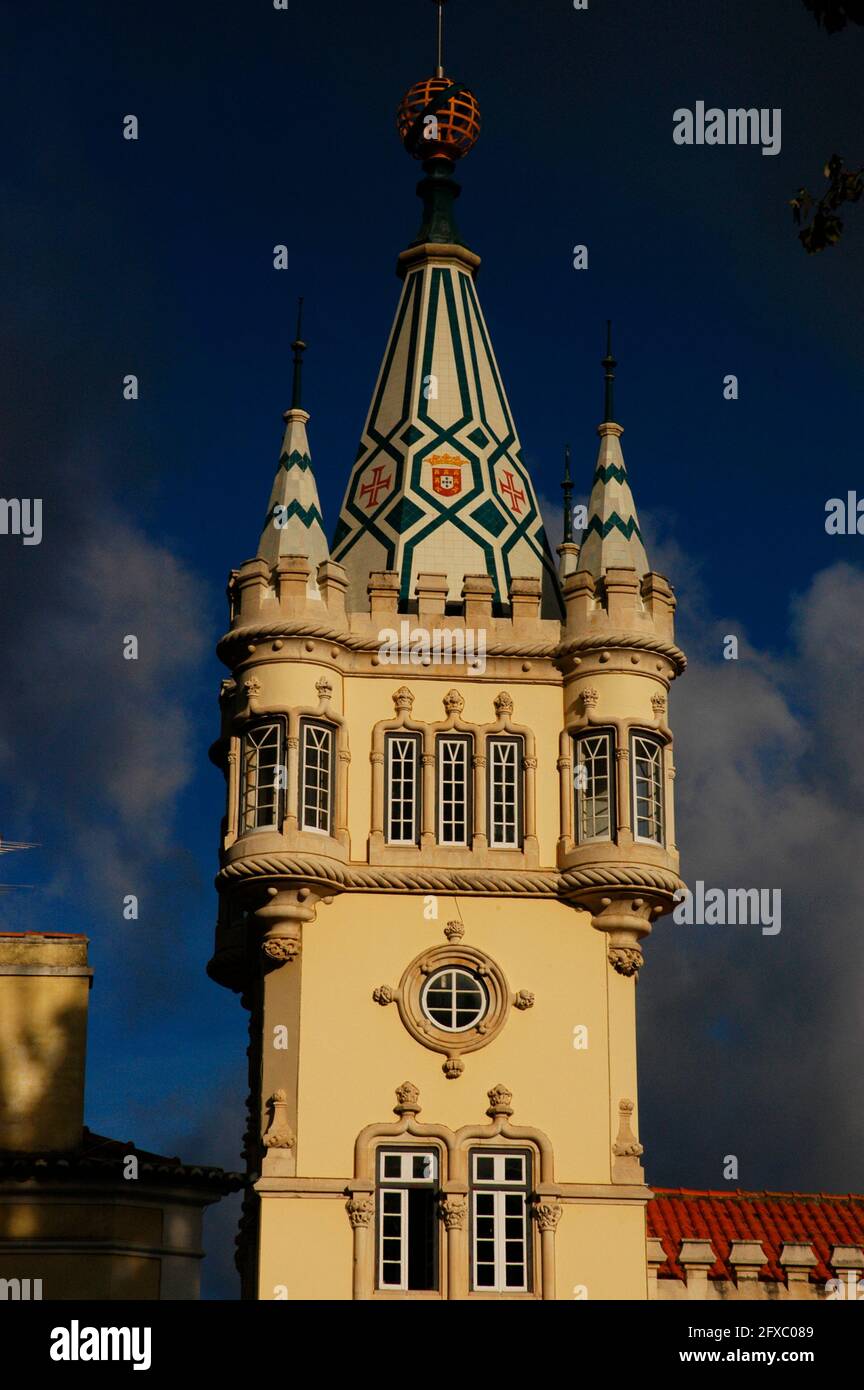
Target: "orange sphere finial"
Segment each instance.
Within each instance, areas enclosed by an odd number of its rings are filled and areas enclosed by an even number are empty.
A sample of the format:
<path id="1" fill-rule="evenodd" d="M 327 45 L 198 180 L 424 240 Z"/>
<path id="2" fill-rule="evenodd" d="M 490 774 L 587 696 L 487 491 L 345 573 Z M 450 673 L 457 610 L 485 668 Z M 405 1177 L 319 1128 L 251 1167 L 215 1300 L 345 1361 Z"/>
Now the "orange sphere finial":
<path id="1" fill-rule="evenodd" d="M 480 107 L 474 94 L 463 85 L 443 76 L 425 78 L 414 84 L 402 98 L 397 113 L 397 126 L 406 151 L 415 158 L 423 160 L 440 159 L 458 160 L 469 152 L 479 137 L 481 126 Z"/>

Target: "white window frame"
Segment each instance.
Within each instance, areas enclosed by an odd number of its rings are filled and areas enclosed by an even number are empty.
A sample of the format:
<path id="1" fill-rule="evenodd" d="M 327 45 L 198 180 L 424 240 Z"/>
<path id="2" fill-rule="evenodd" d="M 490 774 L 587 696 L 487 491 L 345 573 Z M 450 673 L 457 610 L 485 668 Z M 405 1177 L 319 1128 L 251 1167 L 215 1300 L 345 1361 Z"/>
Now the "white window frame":
<path id="1" fill-rule="evenodd" d="M 420 1148 L 392 1149 L 378 1149 L 377 1166 L 377 1229 L 376 1286 L 383 1291 L 409 1291 L 409 1272 L 408 1193 L 410 1188 L 423 1187 L 436 1190 L 439 1178 L 439 1156 L 437 1150 Z M 394 1259 L 384 1260 L 384 1240 L 399 1240 L 400 1250 L 400 1278 L 398 1283 L 386 1283 L 384 1277 L 384 1265 L 397 1263 Z M 439 1288 L 440 1270 L 436 1227 L 433 1223 L 433 1259 L 434 1271 L 433 1288 Z M 399 1224 L 399 1236 L 385 1235 L 385 1221 L 387 1217 L 397 1219 Z M 385 1161 L 399 1160 L 399 1177 L 384 1174 Z M 419 1158 L 426 1161 L 427 1173 L 419 1178 L 413 1175 L 414 1161 Z M 388 1204 L 395 1210 L 385 1211 Z"/>
<path id="2" fill-rule="evenodd" d="M 418 733 L 392 731 L 385 734 L 385 836 L 387 844 L 400 845 L 415 845 L 419 843 L 422 786 L 421 769 L 421 739 Z M 401 757 L 402 766 L 401 787 L 399 797 L 395 793 L 394 765 L 396 750 L 399 744 L 408 744 L 408 757 Z M 399 802 L 402 808 L 398 820 L 404 831 L 407 824 L 408 830 L 399 838 L 393 837 L 394 806 Z M 405 766 L 410 767 L 411 789 L 406 796 Z M 410 818 L 405 815 L 404 805 L 410 800 Z"/>
<path id="3" fill-rule="evenodd" d="M 437 841 L 439 845 L 460 848 L 468 847 L 472 840 L 472 784 L 473 742 L 469 734 L 438 734 L 436 749 L 437 777 Z M 463 749 L 461 757 L 464 770 L 463 805 L 464 837 L 460 839 L 445 838 L 445 772 L 449 766 L 447 749 L 456 744 Z M 449 818 L 451 825 L 455 823 L 456 817 L 451 813 Z M 457 800 L 454 796 L 450 805 L 455 805 Z"/>
<path id="4" fill-rule="evenodd" d="M 523 772 L 524 742 L 520 735 L 512 736 L 490 736 L 487 740 L 488 768 L 488 789 L 487 796 L 489 848 L 522 849 Z M 503 838 L 496 835 L 496 823 L 500 819 L 504 829 Z M 505 750 L 507 762 L 501 762 Z M 495 814 L 503 806 L 503 814 Z"/>
<path id="5" fill-rule="evenodd" d="M 578 777 L 574 774 L 576 844 L 583 844 L 610 841 L 614 838 L 615 806 L 615 746 L 613 730 L 597 729 L 574 737 L 574 769 L 584 765 L 589 770 L 588 787 L 581 787 Z M 596 828 L 597 816 L 596 768 L 605 761 L 605 775 L 607 783 L 606 801 L 607 805 L 608 829 L 607 833 L 595 832 L 587 834 L 583 832 L 583 822 L 590 817 L 591 822 Z M 598 746 L 602 743 L 605 747 L 605 757 L 598 758 L 595 751 L 590 752 L 587 762 L 582 746 L 594 744 Z"/>
<path id="6" fill-rule="evenodd" d="M 531 1155 L 524 1150 L 493 1150 L 480 1149 L 471 1151 L 470 1162 L 471 1224 L 471 1292 L 513 1294 L 530 1292 L 532 1283 L 532 1259 L 529 1199 L 531 1183 Z M 494 1251 L 494 1284 L 478 1283 L 478 1221 L 492 1219 Z M 506 1244 L 508 1239 L 506 1221 L 518 1218 L 520 1225 L 520 1239 L 523 1249 L 523 1259 L 518 1263 L 522 1271 L 521 1283 L 508 1284 L 506 1277 L 508 1266 Z M 522 1168 L 519 1180 L 504 1177 L 506 1160 L 521 1159 Z M 494 1176 L 489 1178 L 478 1177 L 478 1162 L 493 1159 Z M 515 1203 L 519 1208 L 518 1212 L 508 1211 Z M 482 1263 L 488 1267 L 489 1260 Z"/>
<path id="7" fill-rule="evenodd" d="M 442 1031 L 457 1034 L 465 1033 L 476 1027 L 489 1012 L 489 994 L 482 980 L 472 971 L 461 965 L 445 965 L 431 972 L 423 986 L 420 997 L 421 1008 L 425 1016 L 434 1027 Z M 469 1022 L 460 1025 L 452 1021 L 457 1011 L 456 997 L 459 991 L 455 982 L 457 975 L 463 975 L 471 981 L 472 986 L 479 994 L 481 1003 Z M 431 1013 L 428 998 L 429 992 L 441 978 L 450 975 L 454 978 L 449 985 L 438 987 L 448 989 L 450 994 L 450 1024 L 443 1023 Z"/>
<path id="8" fill-rule="evenodd" d="M 240 835 L 264 830 L 280 831 L 284 811 L 285 787 L 285 734 L 283 722 L 277 719 L 257 722 L 245 730 L 242 743 L 240 790 Z M 260 760 L 250 759 L 250 745 L 259 753 L 263 747 L 273 746 L 262 741 L 275 734 L 276 761 L 272 765 L 273 779 L 269 782 L 262 782 Z M 266 821 L 259 819 L 261 812 L 261 794 L 265 790 L 274 792 L 272 818 Z M 282 785 L 277 785 L 277 775 L 282 769 Z M 264 770 L 271 771 L 269 763 Z"/>
<path id="9" fill-rule="evenodd" d="M 300 723 L 299 794 L 299 824 L 302 831 L 328 836 L 332 834 L 335 794 L 336 729 L 332 726 L 320 720 L 304 719 Z M 309 751 L 320 752 L 326 750 L 326 783 L 313 788 L 309 781 L 309 771 L 313 770 L 309 757 Z M 313 797 L 324 794 L 323 807 L 307 806 L 307 790 L 313 791 Z M 311 737 L 326 734 L 326 743 L 321 747 L 311 747 Z M 307 811 L 311 808 L 312 816 L 307 820 Z M 321 819 L 325 824 L 318 824 Z"/>
<path id="10" fill-rule="evenodd" d="M 631 793 L 633 836 L 635 841 L 661 846 L 665 845 L 665 821 L 663 787 L 664 763 L 664 745 L 659 739 L 648 734 L 634 731 L 630 735 Z M 639 834 L 640 802 L 648 804 L 651 809 L 647 819 L 653 820 L 658 830 L 657 836 Z M 647 756 L 654 773 L 648 780 L 637 773 L 637 763 L 640 759 L 644 761 Z M 640 787 L 648 788 L 647 794 Z"/>

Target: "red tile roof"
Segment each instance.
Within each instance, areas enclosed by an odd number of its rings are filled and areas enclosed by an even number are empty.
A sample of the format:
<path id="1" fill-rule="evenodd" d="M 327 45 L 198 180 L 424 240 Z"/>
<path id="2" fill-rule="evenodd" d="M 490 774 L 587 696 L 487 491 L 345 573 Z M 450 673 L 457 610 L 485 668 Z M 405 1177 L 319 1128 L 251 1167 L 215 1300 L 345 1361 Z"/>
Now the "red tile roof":
<path id="1" fill-rule="evenodd" d="M 801 1243 L 812 1246 L 819 1262 L 811 1272 L 811 1278 L 822 1281 L 835 1276 L 830 1264 L 831 1249 L 838 1244 L 864 1247 L 864 1195 L 849 1194 L 845 1196 L 816 1193 L 749 1192 L 737 1190 L 711 1191 L 654 1188 L 654 1199 L 647 1204 L 648 1235 L 661 1240 L 667 1259 L 658 1269 L 658 1277 L 685 1279 L 678 1257 L 681 1239 L 709 1240 L 718 1257 L 708 1276 L 715 1279 L 731 1279 L 733 1275 L 728 1260 L 732 1240 L 760 1241 L 768 1254 L 759 1278 L 786 1281 L 779 1259 L 783 1243 Z"/>

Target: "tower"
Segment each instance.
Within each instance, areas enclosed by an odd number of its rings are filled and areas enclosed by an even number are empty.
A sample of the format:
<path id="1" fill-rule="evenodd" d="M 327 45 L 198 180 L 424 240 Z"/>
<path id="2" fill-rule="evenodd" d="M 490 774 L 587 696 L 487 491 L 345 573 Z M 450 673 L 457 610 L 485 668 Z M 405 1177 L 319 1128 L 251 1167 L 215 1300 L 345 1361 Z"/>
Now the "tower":
<path id="1" fill-rule="evenodd" d="M 257 1299 L 646 1298 L 645 1185 L 637 1127 L 635 999 L 642 941 L 680 886 L 672 806 L 672 741 L 665 701 L 685 659 L 673 642 L 673 591 L 648 567 L 612 410 L 613 360 L 609 346 L 599 454 L 581 549 L 567 521 L 556 574 L 475 286 L 479 257 L 462 242 L 454 220 L 455 166 L 479 136 L 480 110 L 471 91 L 444 75 L 440 6 L 436 73 L 408 90 L 397 117 L 407 152 L 423 161 L 421 230 L 397 261 L 403 289 L 329 556 L 314 525 L 293 529 L 290 550 L 266 528 L 256 556 L 230 575 L 230 627 L 218 649 L 231 674 L 222 686 L 222 729 L 212 755 L 227 777 L 213 979 L 239 992 L 250 1014 L 248 1164 L 251 1180 L 238 1244 L 244 1294 Z M 319 511 L 309 466 L 284 468 L 271 499 L 272 527 Z"/>

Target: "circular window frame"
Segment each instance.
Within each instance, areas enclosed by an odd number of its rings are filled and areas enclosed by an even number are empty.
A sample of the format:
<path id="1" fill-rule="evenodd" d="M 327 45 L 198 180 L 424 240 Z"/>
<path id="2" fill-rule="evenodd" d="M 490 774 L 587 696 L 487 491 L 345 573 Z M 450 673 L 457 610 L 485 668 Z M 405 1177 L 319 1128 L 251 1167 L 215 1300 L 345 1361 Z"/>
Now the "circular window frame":
<path id="1" fill-rule="evenodd" d="M 462 965 L 444 965 L 436 968 L 426 977 L 420 992 L 420 1006 L 424 1019 L 435 1027 L 451 1036 L 457 1037 L 467 1033 L 476 1028 L 487 1018 L 489 1010 L 489 993 L 482 975 Z M 434 982 L 450 973 L 467 979 L 476 991 L 480 1001 L 479 1007 L 474 1010 L 474 1016 L 468 1024 L 461 1026 L 446 1027 L 433 1017 L 432 1008 L 429 1003 L 428 994 Z M 450 988 L 458 992 L 459 986 L 455 985 Z"/>
<path id="2" fill-rule="evenodd" d="M 474 1051 L 487 1045 L 499 1034 L 507 1019 L 511 1004 L 511 994 L 501 967 L 482 951 L 462 943 L 444 945 L 425 950 L 411 962 L 403 973 L 396 999 L 402 1023 L 414 1039 L 430 1050 L 453 1056 Z M 483 1017 L 468 1029 L 456 1032 L 441 1028 L 424 1013 L 422 995 L 430 977 L 446 968 L 462 969 L 478 978 L 487 995 L 488 1005 Z"/>

